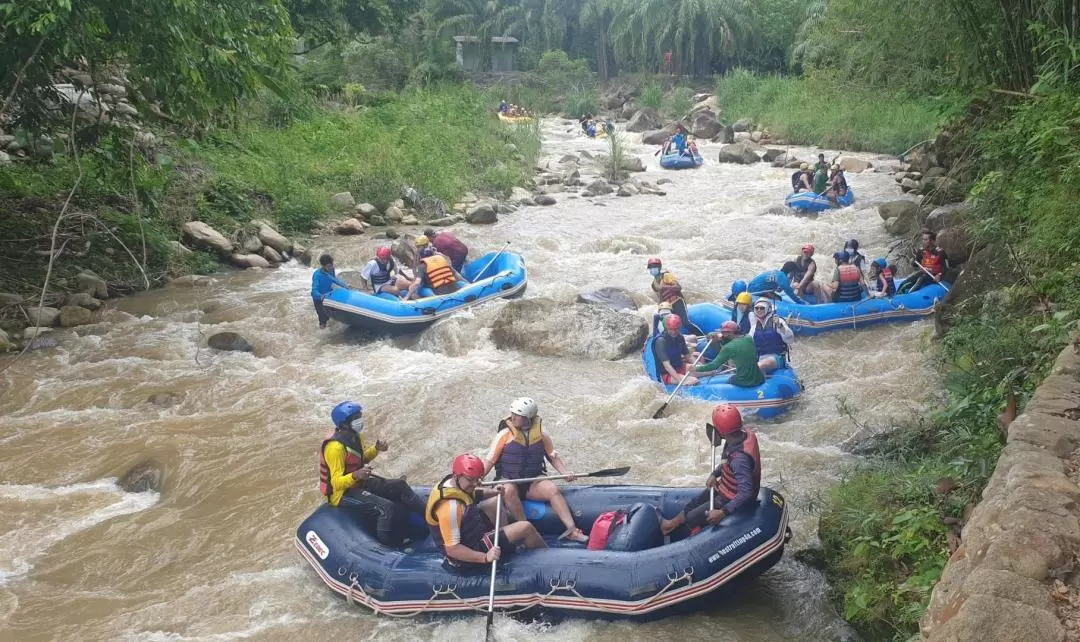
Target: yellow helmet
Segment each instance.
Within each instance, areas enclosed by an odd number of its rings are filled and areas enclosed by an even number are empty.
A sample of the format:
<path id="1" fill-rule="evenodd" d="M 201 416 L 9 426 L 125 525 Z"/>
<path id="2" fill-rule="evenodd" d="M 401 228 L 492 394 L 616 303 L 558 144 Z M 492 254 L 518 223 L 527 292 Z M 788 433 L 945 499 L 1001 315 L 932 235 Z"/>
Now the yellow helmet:
<path id="1" fill-rule="evenodd" d="M 662 280 L 662 284 L 667 285 L 672 285 L 676 283 L 676 278 L 672 273 L 668 272 L 663 275 Z"/>
<path id="2" fill-rule="evenodd" d="M 429 245 L 429 239 L 424 235 L 418 235 L 415 239 L 415 247 L 420 248 Z"/>
<path id="3" fill-rule="evenodd" d="M 736 298 L 736 304 L 746 304 L 748 305 L 752 303 L 752 299 L 751 295 L 747 292 L 741 292 Z"/>

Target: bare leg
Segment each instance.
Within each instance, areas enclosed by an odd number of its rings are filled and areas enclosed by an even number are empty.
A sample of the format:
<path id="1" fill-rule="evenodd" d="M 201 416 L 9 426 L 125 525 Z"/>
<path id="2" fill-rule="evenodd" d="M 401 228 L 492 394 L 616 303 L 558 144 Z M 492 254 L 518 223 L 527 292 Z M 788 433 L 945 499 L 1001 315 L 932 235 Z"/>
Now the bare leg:
<path id="1" fill-rule="evenodd" d="M 663 534 L 667 535 L 674 531 L 685 523 L 685 512 L 680 511 L 680 513 L 670 520 L 661 520 L 661 529 Z"/>
<path id="2" fill-rule="evenodd" d="M 526 496 L 529 500 L 544 501 L 549 502 L 556 513 L 560 520 L 569 531 L 576 528 L 571 512 L 565 499 L 561 494 L 558 488 L 552 481 L 546 480 L 542 480 L 533 483 L 530 488 Z"/>
<path id="3" fill-rule="evenodd" d="M 516 521 L 525 521 L 526 519 L 522 503 L 516 487 L 512 484 L 504 484 L 500 487 L 505 489 L 503 497 L 503 503 L 506 510 L 513 516 Z M 493 500 L 484 500 L 487 501 L 495 501 Z"/>
<path id="4" fill-rule="evenodd" d="M 547 548 L 546 544 L 534 526 L 530 523 L 524 521 L 520 521 L 509 525 L 503 529 L 503 533 L 510 542 L 516 544 L 520 542 L 525 544 L 526 549 L 532 549 Z"/>
<path id="5" fill-rule="evenodd" d="M 762 358 L 758 361 L 758 367 L 766 374 L 777 369 L 778 364 L 774 356 L 770 355 Z"/>

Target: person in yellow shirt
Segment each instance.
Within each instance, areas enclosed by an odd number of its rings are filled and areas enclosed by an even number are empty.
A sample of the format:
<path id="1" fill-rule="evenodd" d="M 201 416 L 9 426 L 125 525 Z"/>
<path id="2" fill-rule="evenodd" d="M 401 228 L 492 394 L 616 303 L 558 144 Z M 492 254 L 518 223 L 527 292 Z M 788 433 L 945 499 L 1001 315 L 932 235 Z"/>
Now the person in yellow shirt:
<path id="1" fill-rule="evenodd" d="M 331 506 L 344 506 L 357 511 L 367 519 L 375 521 L 376 538 L 385 545 L 395 547 L 401 544 L 395 528 L 396 521 L 404 516 L 399 506 L 419 515 L 424 515 L 425 505 L 406 482 L 400 479 L 387 479 L 373 475 L 368 464 L 389 447 L 385 441 L 378 440 L 372 445 L 366 447 L 360 435 L 364 427 L 363 408 L 358 402 L 346 401 L 336 406 L 330 414 L 336 429 L 326 437 L 320 450 L 319 468 L 320 474 L 320 492 Z"/>

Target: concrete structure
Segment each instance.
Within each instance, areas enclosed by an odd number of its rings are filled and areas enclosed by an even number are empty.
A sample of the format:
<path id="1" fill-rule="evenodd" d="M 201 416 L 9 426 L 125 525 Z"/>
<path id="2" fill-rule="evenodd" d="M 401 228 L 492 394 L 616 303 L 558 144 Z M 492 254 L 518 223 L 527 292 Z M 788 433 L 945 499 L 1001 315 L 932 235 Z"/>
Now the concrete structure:
<path id="1" fill-rule="evenodd" d="M 491 71 L 498 73 L 508 73 L 514 71 L 514 57 L 519 44 L 518 40 L 513 37 L 491 37 Z"/>
<path id="2" fill-rule="evenodd" d="M 485 65 L 485 60 L 490 60 L 490 71 L 497 73 L 509 73 L 514 71 L 514 59 L 519 43 L 517 38 L 505 36 L 491 37 L 489 43 L 482 43 L 481 38 L 477 36 L 454 36 L 456 62 L 466 71 L 480 71 Z"/>
<path id="3" fill-rule="evenodd" d="M 480 70 L 483 52 L 480 43 L 480 38 L 475 36 L 454 36 L 456 61 L 465 71 L 476 71 Z"/>

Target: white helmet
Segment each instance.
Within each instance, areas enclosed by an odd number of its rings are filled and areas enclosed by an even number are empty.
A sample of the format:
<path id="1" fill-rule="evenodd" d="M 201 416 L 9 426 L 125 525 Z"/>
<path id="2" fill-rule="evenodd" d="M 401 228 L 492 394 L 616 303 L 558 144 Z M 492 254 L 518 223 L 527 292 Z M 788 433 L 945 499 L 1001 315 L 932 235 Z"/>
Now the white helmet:
<path id="1" fill-rule="evenodd" d="M 535 418 L 538 412 L 538 407 L 536 403 L 532 398 L 522 397 L 513 401 L 510 406 L 510 410 L 511 414 L 525 417 L 531 420 Z"/>

